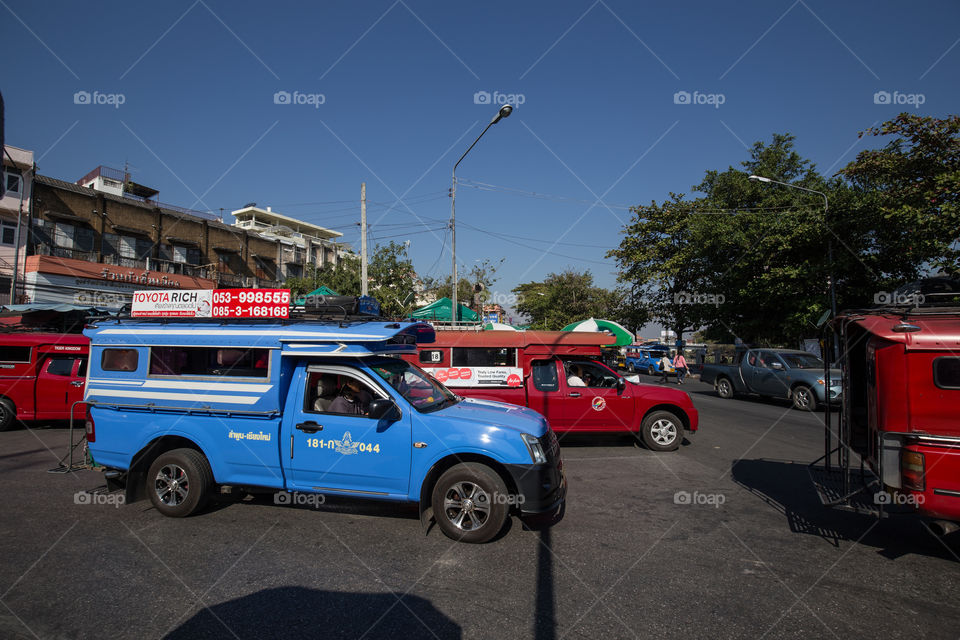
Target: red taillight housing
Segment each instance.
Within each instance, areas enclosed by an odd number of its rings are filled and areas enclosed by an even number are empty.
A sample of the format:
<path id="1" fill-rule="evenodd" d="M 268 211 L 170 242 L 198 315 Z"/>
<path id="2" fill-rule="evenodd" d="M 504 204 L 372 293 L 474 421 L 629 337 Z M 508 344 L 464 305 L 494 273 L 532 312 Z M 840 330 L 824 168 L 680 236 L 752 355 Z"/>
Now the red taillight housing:
<path id="1" fill-rule="evenodd" d="M 903 450 L 901 453 L 901 472 L 903 488 L 909 490 L 922 492 L 925 488 L 925 464 L 924 455 L 918 452 Z"/>
<path id="2" fill-rule="evenodd" d="M 90 408 L 88 407 L 85 421 L 86 439 L 88 443 L 92 443 L 96 441 L 95 424 L 90 411 Z"/>

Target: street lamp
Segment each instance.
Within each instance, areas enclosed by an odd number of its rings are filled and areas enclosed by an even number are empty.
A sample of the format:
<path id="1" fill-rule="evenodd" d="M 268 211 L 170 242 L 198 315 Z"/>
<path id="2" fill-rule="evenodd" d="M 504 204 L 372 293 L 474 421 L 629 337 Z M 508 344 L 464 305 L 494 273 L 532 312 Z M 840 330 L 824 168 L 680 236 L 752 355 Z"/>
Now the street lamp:
<path id="1" fill-rule="evenodd" d="M 455 325 L 459 317 L 457 289 L 458 285 L 458 275 L 456 259 L 455 201 L 456 193 L 456 168 L 483 136 L 490 127 L 511 114 L 513 109 L 512 105 L 504 105 L 481 133 L 459 159 L 453 167 L 451 197 L 451 237 L 452 259 L 452 320 Z"/>
<path id="2" fill-rule="evenodd" d="M 828 198 L 826 193 L 789 183 L 782 182 L 765 177 L 756 175 L 750 175 L 748 180 L 764 183 L 771 183 L 815 194 L 821 196 L 824 200 L 824 225 L 827 226 L 828 204 Z M 829 300 L 831 312 L 831 318 L 835 318 L 837 313 L 834 281 L 833 274 L 833 258 L 832 241 L 828 230 L 826 236 L 827 244 L 828 268 Z"/>

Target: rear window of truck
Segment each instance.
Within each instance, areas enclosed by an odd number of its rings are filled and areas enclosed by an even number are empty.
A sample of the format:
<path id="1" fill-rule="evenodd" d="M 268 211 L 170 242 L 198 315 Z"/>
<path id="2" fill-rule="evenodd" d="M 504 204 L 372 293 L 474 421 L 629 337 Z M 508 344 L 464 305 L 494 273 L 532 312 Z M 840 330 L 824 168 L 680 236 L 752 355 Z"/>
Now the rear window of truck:
<path id="1" fill-rule="evenodd" d="M 937 387 L 945 389 L 960 389 L 960 357 L 939 357 L 934 359 L 933 364 L 933 372 L 934 382 Z"/>
<path id="2" fill-rule="evenodd" d="M 244 377 L 265 378 L 269 377 L 269 349 L 255 349 L 212 347 L 151 347 L 150 352 L 150 363 L 149 376 Z"/>

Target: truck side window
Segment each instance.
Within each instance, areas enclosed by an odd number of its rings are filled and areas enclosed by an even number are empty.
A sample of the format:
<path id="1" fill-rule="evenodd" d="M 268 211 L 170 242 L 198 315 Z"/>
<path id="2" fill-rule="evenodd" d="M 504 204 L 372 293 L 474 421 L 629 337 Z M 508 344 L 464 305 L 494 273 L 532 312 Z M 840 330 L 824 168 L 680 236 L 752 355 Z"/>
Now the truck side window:
<path id="1" fill-rule="evenodd" d="M 207 377 L 215 376 L 234 377 L 268 377 L 269 349 L 222 348 L 216 347 L 152 347 L 150 354 L 150 375 L 200 376 Z"/>
<path id="2" fill-rule="evenodd" d="M 138 367 L 138 352 L 134 349 L 104 349 L 101 361 L 101 368 L 105 371 L 135 371 Z"/>
<path id="3" fill-rule="evenodd" d="M 933 376 L 935 385 L 940 388 L 947 389 L 960 389 L 960 357 L 936 357 L 933 362 Z"/>
<path id="4" fill-rule="evenodd" d="M 80 358 L 77 373 L 77 377 L 85 377 L 87 372 L 87 358 Z"/>
<path id="5" fill-rule="evenodd" d="M 443 361 L 443 350 L 421 350 L 419 353 L 419 362 L 423 364 L 441 364 Z"/>
<path id="6" fill-rule="evenodd" d="M 310 413 L 323 413 L 364 416 L 368 413 L 370 403 L 375 397 L 379 397 L 367 384 L 351 376 L 341 375 L 330 373 L 314 373 L 308 378 L 305 396 L 307 401 L 303 411 Z"/>
<path id="7" fill-rule="evenodd" d="M 3 353 L 0 359 L 4 362 L 31 362 L 31 347 L 13 346 L 5 346 L 3 349 Z"/>
<path id="8" fill-rule="evenodd" d="M 542 391 L 557 391 L 559 387 L 556 366 L 554 360 L 537 360 L 532 363 L 531 368 L 533 382 L 536 389 Z"/>
<path id="9" fill-rule="evenodd" d="M 74 358 L 70 357 L 54 357 L 49 359 L 46 371 L 49 375 L 66 376 L 71 376 L 74 362 Z"/>
<path id="10" fill-rule="evenodd" d="M 508 366 L 516 366 L 516 348 L 508 347 L 496 347 L 492 348 L 480 347 L 453 347 L 451 351 L 452 366 L 463 367 Z"/>

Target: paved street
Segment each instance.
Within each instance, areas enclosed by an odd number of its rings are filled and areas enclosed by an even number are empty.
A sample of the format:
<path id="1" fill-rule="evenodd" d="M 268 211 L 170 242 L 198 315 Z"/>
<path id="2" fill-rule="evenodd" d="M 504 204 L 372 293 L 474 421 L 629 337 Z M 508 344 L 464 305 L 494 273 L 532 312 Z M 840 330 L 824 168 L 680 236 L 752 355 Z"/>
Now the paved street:
<path id="1" fill-rule="evenodd" d="M 414 508 L 330 500 L 321 508 L 274 506 L 270 497 L 224 499 L 198 516 L 180 520 L 161 517 L 145 502 L 117 508 L 109 504 L 75 504 L 74 493 L 101 484 L 99 473 L 48 474 L 67 445 L 63 426 L 0 433 L 0 477 L 3 483 L 0 558 L 0 638 L 252 638 L 261 636 L 293 638 L 410 637 L 422 638 L 841 637 L 956 637 L 960 624 L 958 540 L 947 546 L 912 521 L 878 523 L 866 517 L 823 511 L 807 481 L 805 464 L 822 453 L 821 415 L 793 412 L 785 402 L 719 399 L 708 386 L 692 381 L 684 386 L 701 412 L 701 429 L 676 453 L 654 454 L 622 438 L 563 437 L 563 455 L 570 488 L 565 520 L 549 531 L 526 531 L 516 523 L 500 540 L 481 546 L 454 544 L 435 529 L 424 537 Z"/>

